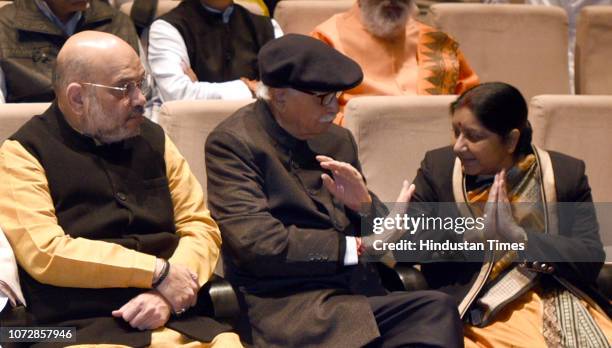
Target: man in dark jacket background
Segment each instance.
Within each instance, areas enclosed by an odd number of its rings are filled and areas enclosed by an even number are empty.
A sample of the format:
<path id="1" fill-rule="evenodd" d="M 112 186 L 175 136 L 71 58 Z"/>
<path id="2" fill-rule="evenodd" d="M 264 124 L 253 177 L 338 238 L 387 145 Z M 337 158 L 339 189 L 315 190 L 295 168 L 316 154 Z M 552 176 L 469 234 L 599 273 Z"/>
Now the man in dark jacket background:
<path id="1" fill-rule="evenodd" d="M 59 51 L 64 43 L 71 35 L 84 30 L 93 30 L 111 33 L 125 40 L 138 52 L 138 37 L 131 19 L 101 0 L 16 0 L 0 9 L 0 102 L 14 103 L 19 102 L 48 102 L 55 99 L 51 81 L 52 71 Z"/>

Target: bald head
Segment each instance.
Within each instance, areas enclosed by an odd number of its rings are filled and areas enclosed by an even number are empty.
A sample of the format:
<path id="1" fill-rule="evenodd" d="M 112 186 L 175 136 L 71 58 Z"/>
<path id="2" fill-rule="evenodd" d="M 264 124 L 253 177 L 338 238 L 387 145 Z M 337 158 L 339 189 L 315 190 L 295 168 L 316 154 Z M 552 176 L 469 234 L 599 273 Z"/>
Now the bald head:
<path id="1" fill-rule="evenodd" d="M 117 66 L 123 64 L 128 60 L 139 59 L 137 54 L 129 44 L 118 37 L 108 33 L 96 31 L 85 31 L 76 34 L 70 37 L 63 46 L 58 55 L 53 79 L 56 96 L 59 98 L 65 93 L 65 89 L 71 82 L 93 81 L 107 73 L 113 73 Z"/>
<path id="2" fill-rule="evenodd" d="M 129 44 L 114 35 L 102 32 L 86 31 L 71 36 L 64 45 L 58 55 L 54 77 L 54 87 L 58 105 L 66 120 L 74 129 L 103 143 L 112 143 L 138 134 L 146 100 L 142 92 L 143 80 L 147 76 L 137 54 Z"/>

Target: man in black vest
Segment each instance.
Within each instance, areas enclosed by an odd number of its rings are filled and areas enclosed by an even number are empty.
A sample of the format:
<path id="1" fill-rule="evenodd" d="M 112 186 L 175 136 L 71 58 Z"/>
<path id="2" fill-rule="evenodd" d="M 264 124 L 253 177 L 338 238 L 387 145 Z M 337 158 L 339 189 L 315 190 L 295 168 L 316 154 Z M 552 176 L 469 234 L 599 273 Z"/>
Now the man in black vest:
<path id="1" fill-rule="evenodd" d="M 143 117 L 145 73 L 135 50 L 126 42 L 111 34 L 88 31 L 73 35 L 59 53 L 53 82 L 57 98 L 43 115 L 34 117 L 0 146 L 0 222 L 15 253 L 28 310 L 37 326 L 76 326 L 76 344 L 106 343 L 133 346 L 175 346 L 195 340 L 240 347 L 240 340 L 224 326 L 203 315 L 207 309 L 198 292 L 212 274 L 219 254 L 220 238 L 218 229 L 205 207 L 202 189 L 176 148 L 160 127 Z"/>
<path id="2" fill-rule="evenodd" d="M 358 259 L 373 252 L 373 235 L 364 228 L 374 217 L 384 215 L 386 209 L 373 193 L 368 191 L 360 171 L 355 141 L 348 130 L 331 124 L 338 110 L 337 92 L 360 84 L 363 74 L 357 63 L 321 42 L 303 35 L 288 34 L 265 45 L 259 53 L 261 80 L 267 87 L 258 90 L 258 101 L 239 110 L 220 124 L 209 136 L 206 143 L 206 162 L 210 208 L 222 231 L 225 274 L 237 288 L 246 308 L 254 345 L 258 347 L 462 347 L 462 329 L 455 301 L 441 292 L 425 291 L 386 293 L 373 265 Z M 411 191 L 406 183 L 398 201 L 407 202 Z"/>
<path id="3" fill-rule="evenodd" d="M 253 81 L 258 78 L 257 53 L 264 43 L 283 34 L 276 22 L 267 17 L 253 14 L 240 5 L 234 4 L 232 0 L 185 0 L 174 9 L 151 24 L 149 35 L 148 57 L 151 70 L 164 100 L 195 99 L 252 99 Z"/>

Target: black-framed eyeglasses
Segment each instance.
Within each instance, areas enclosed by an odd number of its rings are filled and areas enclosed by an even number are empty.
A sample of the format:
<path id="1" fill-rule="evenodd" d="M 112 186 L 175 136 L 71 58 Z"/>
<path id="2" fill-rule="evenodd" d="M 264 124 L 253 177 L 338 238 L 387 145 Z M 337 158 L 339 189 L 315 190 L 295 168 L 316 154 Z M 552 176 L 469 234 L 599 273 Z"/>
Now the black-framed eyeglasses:
<path id="1" fill-rule="evenodd" d="M 331 104 L 333 100 L 339 98 L 342 92 L 341 91 L 335 92 L 324 93 L 301 90 L 298 90 L 301 92 L 318 97 L 320 101 L 320 105 L 325 106 L 327 106 Z"/>
<path id="2" fill-rule="evenodd" d="M 133 81 L 125 83 L 122 87 L 112 86 L 88 82 L 81 82 L 81 84 L 86 85 L 97 87 L 104 88 L 121 92 L 123 98 L 128 98 L 131 96 L 135 95 L 136 91 L 139 90 L 141 91 L 143 95 L 147 96 L 151 89 L 148 76 L 144 75 L 146 76 L 140 81 Z"/>

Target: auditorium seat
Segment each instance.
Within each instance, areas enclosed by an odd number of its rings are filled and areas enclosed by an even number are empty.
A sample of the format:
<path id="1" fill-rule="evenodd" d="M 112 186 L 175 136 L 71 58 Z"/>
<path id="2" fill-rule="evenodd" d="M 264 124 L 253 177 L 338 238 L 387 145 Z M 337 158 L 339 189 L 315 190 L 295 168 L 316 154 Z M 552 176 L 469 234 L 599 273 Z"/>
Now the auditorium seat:
<path id="1" fill-rule="evenodd" d="M 50 103 L 8 103 L 6 104 L 0 104 L 0 143 L 17 131 L 23 124 L 35 115 L 40 115 L 49 107 Z"/>
<path id="2" fill-rule="evenodd" d="M 346 11 L 353 5 L 354 0 L 316 0 L 312 1 L 301 0 L 289 1 L 283 0 L 278 3 L 275 9 L 274 17 L 277 21 L 285 34 L 290 33 L 295 33 L 307 35 L 319 24 L 326 20 L 335 14 Z"/>
<path id="3" fill-rule="evenodd" d="M 576 83 L 576 94 L 601 94 L 612 95 L 612 70 L 610 67 L 612 60 L 612 6 L 587 6 L 581 10 L 577 24 L 575 61 Z"/>
<path id="4" fill-rule="evenodd" d="M 380 97 L 363 97 L 351 99 L 345 110 L 345 124 L 355 137 L 364 174 L 368 182 L 368 187 L 385 202 L 394 202 L 401 187 L 403 179 L 413 180 L 426 151 L 451 144 L 452 138 L 449 105 L 457 96 L 414 96 L 398 97 L 382 96 Z"/>
<path id="5" fill-rule="evenodd" d="M 585 161 L 587 173 L 592 190 L 594 200 L 598 202 L 612 202 L 612 186 L 609 181 L 612 176 L 612 164 L 610 160 L 612 153 L 612 96 L 583 96 L 561 95 L 539 95 L 530 100 L 530 117 L 534 130 L 534 143 L 546 149 L 559 151 L 581 159 Z"/>
<path id="6" fill-rule="evenodd" d="M 542 95 L 533 98 L 530 102 L 531 121 L 534 129 L 534 143 L 546 149 L 559 151 L 578 158 L 585 161 L 587 174 L 596 208 L 600 230 L 600 234 L 607 256 L 607 262 L 599 277 L 598 282 L 608 298 L 612 300 L 612 186 L 609 181 L 612 176 L 612 164 L 610 160 L 612 153 L 612 96 L 576 96 Z"/>
<path id="7" fill-rule="evenodd" d="M 432 5 L 430 9 L 431 20 L 436 26 L 456 39 L 468 62 L 483 82 L 494 81 L 504 81 L 519 88 L 527 100 L 538 94 L 570 94 L 567 52 L 568 48 L 568 21 L 566 13 L 561 8 L 553 6 L 520 5 L 510 4 L 497 5 L 485 4 L 462 4 L 441 3 Z"/>
<path id="8" fill-rule="evenodd" d="M 190 165 L 192 171 L 201 184 L 206 193 L 206 175 L 204 157 L 204 147 L 205 141 L 208 135 L 216 126 L 219 123 L 241 107 L 254 101 L 255 100 L 239 100 L 235 101 L 213 100 L 198 100 L 196 101 L 184 100 L 165 102 L 160 111 L 159 125 L 161 125 Z"/>

